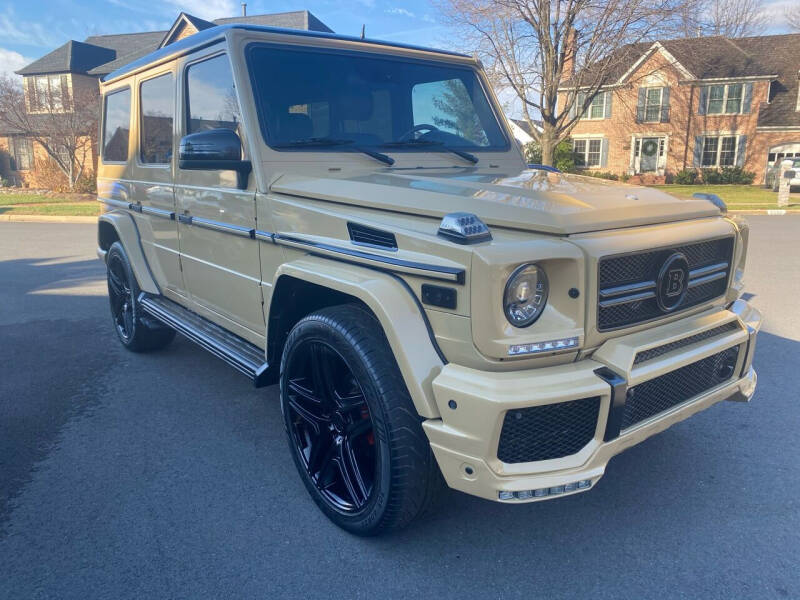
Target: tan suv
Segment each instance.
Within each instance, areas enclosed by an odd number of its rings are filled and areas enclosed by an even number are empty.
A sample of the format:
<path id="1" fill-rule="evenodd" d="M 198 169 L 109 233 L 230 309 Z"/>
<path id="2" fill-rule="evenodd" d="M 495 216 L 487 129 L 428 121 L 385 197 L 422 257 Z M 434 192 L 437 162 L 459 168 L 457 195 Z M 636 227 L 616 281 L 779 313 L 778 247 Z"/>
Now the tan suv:
<path id="1" fill-rule="evenodd" d="M 106 264 L 113 322 L 122 345 L 136 352 L 165 347 L 177 330 L 252 379 L 256 386 L 279 382 L 282 413 L 294 462 L 312 498 L 332 521 L 353 532 L 368 535 L 407 524 L 429 507 L 443 485 L 484 498 L 511 504 L 555 498 L 592 489 L 615 454 L 723 399 L 749 400 L 757 380 L 751 365 L 761 315 L 740 298 L 748 229 L 715 199 L 678 200 L 662 192 L 527 167 L 480 66 L 473 58 L 452 53 L 317 33 L 234 25 L 212 28 L 161 49 L 109 75 L 102 84 L 103 112 L 98 197 L 107 207 L 99 222 L 99 254 Z"/>

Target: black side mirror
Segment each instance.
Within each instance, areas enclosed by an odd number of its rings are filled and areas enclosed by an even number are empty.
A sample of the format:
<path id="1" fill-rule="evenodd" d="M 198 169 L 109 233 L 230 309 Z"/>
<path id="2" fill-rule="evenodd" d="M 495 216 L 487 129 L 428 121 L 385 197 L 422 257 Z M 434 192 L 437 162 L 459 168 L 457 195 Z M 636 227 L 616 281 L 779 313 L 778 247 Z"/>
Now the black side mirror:
<path id="1" fill-rule="evenodd" d="M 246 189 L 249 175 L 252 170 L 252 163 L 242 159 L 242 145 L 238 134 L 233 130 L 221 128 L 199 132 L 185 136 L 181 140 L 179 150 L 179 168 L 186 170 L 232 170 L 237 172 L 237 189 Z"/>

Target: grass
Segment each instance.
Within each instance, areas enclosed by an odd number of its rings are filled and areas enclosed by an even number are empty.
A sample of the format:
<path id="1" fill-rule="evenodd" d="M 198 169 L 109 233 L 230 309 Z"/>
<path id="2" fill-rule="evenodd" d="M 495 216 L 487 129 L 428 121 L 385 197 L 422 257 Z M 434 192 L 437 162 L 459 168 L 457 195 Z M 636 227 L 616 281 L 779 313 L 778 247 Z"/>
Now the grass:
<path id="1" fill-rule="evenodd" d="M 30 204 L 0 205 L 0 215 L 27 215 L 66 216 L 96 216 L 100 214 L 101 204 L 95 201 L 84 202 L 55 202 L 39 204 Z"/>
<path id="2" fill-rule="evenodd" d="M 694 193 L 709 193 L 718 195 L 733 210 L 754 210 L 777 209 L 777 193 L 760 186 L 746 185 L 676 185 L 661 185 L 651 186 L 681 198 L 691 198 Z M 800 195 L 795 193 L 790 196 L 789 210 L 800 210 Z"/>
<path id="3" fill-rule="evenodd" d="M 30 204 L 49 204 L 72 203 L 76 202 L 75 198 L 67 196 L 62 197 L 54 196 L 49 196 L 37 194 L 0 194 L 0 207 L 7 206 L 14 206 Z"/>

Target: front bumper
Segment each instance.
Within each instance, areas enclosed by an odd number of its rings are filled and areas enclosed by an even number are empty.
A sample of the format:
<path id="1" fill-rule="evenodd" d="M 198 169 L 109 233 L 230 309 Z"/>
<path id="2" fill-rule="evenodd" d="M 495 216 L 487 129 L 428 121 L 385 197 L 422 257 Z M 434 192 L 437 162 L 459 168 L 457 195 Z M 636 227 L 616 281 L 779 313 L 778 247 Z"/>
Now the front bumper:
<path id="1" fill-rule="evenodd" d="M 547 499 L 591 489 L 603 474 L 611 457 L 680 421 L 722 400 L 749 401 L 755 389 L 756 376 L 752 363 L 756 339 L 762 320 L 760 312 L 742 300 L 737 300 L 726 309 L 717 309 L 605 342 L 590 357 L 570 364 L 516 372 L 486 372 L 450 364 L 445 366 L 433 383 L 435 399 L 442 418 L 426 420 L 423 425 L 440 468 L 449 486 L 464 492 L 495 501 L 521 502 Z M 552 459 L 509 463 L 498 460 L 498 447 L 507 411 L 592 398 L 600 398 L 594 436 L 575 453 Z M 731 375 L 720 383 L 688 399 L 626 427 L 619 428 L 628 389 L 712 357 L 730 348 L 738 348 Z M 655 359 L 635 360 L 638 353 L 654 349 Z M 616 385 L 608 380 L 608 373 L 617 376 Z M 711 330 L 723 332 L 706 338 Z"/>

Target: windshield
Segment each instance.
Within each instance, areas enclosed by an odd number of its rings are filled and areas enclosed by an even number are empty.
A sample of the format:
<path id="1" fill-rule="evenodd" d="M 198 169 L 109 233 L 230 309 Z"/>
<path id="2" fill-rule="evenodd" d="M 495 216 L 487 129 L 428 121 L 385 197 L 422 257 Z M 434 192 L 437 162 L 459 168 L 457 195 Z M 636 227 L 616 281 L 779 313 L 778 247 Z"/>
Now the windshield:
<path id="1" fill-rule="evenodd" d="M 349 144 L 393 151 L 408 151 L 434 149 L 438 147 L 462 150 L 506 150 L 509 146 L 474 70 L 456 65 L 426 62 L 360 53 L 254 45 L 248 50 L 248 61 L 262 130 L 268 145 L 279 150 L 296 150 L 343 149 Z"/>

